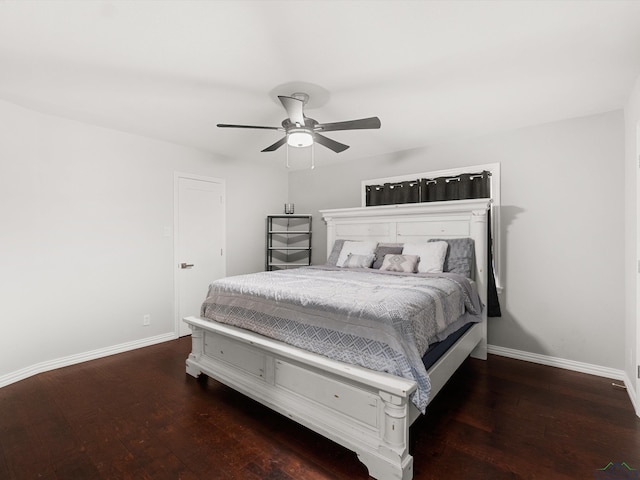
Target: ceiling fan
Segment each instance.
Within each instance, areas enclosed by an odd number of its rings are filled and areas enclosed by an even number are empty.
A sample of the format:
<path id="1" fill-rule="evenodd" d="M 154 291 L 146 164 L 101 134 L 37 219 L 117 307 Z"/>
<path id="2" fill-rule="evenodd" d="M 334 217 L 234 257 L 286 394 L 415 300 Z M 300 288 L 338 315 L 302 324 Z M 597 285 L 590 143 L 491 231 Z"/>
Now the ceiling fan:
<path id="1" fill-rule="evenodd" d="M 307 147 L 312 145 L 316 142 L 337 153 L 342 152 L 350 147 L 320 134 L 322 132 L 364 129 L 380 129 L 381 123 L 378 117 L 371 117 L 362 119 L 329 123 L 320 123 L 313 119 L 304 115 L 304 105 L 308 102 L 309 96 L 305 93 L 294 93 L 290 96 L 278 96 L 288 116 L 282 123 L 282 127 L 223 124 L 216 124 L 221 128 L 240 128 L 276 130 L 285 132 L 285 136 L 273 144 L 262 150 L 262 152 L 268 152 L 275 151 L 286 143 L 292 147 Z"/>

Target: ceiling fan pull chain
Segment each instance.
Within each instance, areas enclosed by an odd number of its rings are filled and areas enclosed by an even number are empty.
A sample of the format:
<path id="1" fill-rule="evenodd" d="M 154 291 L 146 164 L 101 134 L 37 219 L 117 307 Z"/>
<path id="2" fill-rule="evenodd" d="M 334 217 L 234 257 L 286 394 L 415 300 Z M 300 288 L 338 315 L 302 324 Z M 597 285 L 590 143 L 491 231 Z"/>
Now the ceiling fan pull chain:
<path id="1" fill-rule="evenodd" d="M 290 147 L 287 142 L 286 153 L 286 168 L 290 168 L 289 159 L 289 149 Z"/>
<path id="2" fill-rule="evenodd" d="M 315 141 L 311 146 L 311 169 L 313 170 L 315 167 Z"/>

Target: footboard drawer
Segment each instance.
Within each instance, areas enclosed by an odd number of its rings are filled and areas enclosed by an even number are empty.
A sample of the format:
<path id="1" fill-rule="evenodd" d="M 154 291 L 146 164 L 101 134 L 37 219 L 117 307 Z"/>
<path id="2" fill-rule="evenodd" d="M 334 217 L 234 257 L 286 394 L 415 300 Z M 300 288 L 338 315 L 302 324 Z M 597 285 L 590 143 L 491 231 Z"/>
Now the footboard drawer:
<path id="1" fill-rule="evenodd" d="M 233 342 L 221 336 L 211 335 L 206 335 L 204 345 L 204 353 L 209 356 L 227 363 L 264 380 L 266 368 L 266 363 L 267 359 L 265 355 L 253 349 L 245 347 L 237 342 Z"/>
<path id="2" fill-rule="evenodd" d="M 356 419 L 366 424 L 378 428 L 378 405 L 379 397 L 362 390 L 353 387 L 340 381 L 310 372 L 297 366 L 280 360 L 276 360 L 275 369 L 275 382 L 277 386 L 319 403 L 345 415 L 352 419 Z"/>

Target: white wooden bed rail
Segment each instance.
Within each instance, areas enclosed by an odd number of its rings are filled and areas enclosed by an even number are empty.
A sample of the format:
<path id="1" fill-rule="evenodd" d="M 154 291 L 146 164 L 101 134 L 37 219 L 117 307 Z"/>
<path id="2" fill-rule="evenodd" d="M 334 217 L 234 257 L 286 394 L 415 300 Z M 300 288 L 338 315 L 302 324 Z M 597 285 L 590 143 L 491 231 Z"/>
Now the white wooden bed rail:
<path id="1" fill-rule="evenodd" d="M 413 459 L 408 450 L 409 427 L 420 414 L 409 398 L 417 386 L 413 381 L 332 360 L 251 332 L 195 317 L 185 319 L 192 329 L 192 351 L 186 362 L 187 373 L 195 377 L 204 373 L 357 453 L 372 477 L 381 480 L 399 479 L 408 480 L 413 477 Z M 327 224 L 329 252 L 335 239 L 372 240 L 383 242 L 425 241 L 430 238 L 472 237 L 475 241 L 476 267 L 475 277 L 482 300 L 486 305 L 486 215 L 489 199 L 322 211 Z M 429 370 L 432 399 L 469 354 L 486 359 L 486 314 L 483 322 L 473 326 Z"/>

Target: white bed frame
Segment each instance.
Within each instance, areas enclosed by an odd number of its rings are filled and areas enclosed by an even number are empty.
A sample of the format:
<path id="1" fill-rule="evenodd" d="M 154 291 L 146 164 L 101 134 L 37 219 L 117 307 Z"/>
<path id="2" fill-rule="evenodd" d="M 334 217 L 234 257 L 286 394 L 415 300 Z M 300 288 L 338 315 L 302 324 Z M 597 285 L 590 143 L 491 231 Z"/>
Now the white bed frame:
<path id="1" fill-rule="evenodd" d="M 409 398 L 417 386 L 414 381 L 332 360 L 245 330 L 195 317 L 186 317 L 184 321 L 192 328 L 192 351 L 186 362 L 186 372 L 195 377 L 204 373 L 355 452 L 372 477 L 381 480 L 397 479 L 408 480 L 413 477 L 413 459 L 408 450 L 409 427 L 420 414 Z M 483 199 L 328 210 L 321 211 L 327 224 L 327 244 L 329 252 L 335 239 L 366 240 L 399 243 L 425 241 L 431 238 L 472 237 L 475 241 L 476 270 L 475 278 L 482 300 L 486 305 L 487 275 L 487 212 L 490 200 Z M 487 344 L 486 312 L 482 322 L 473 326 L 428 371 L 431 382 L 430 400 L 436 395 L 468 355 L 486 360 Z"/>

